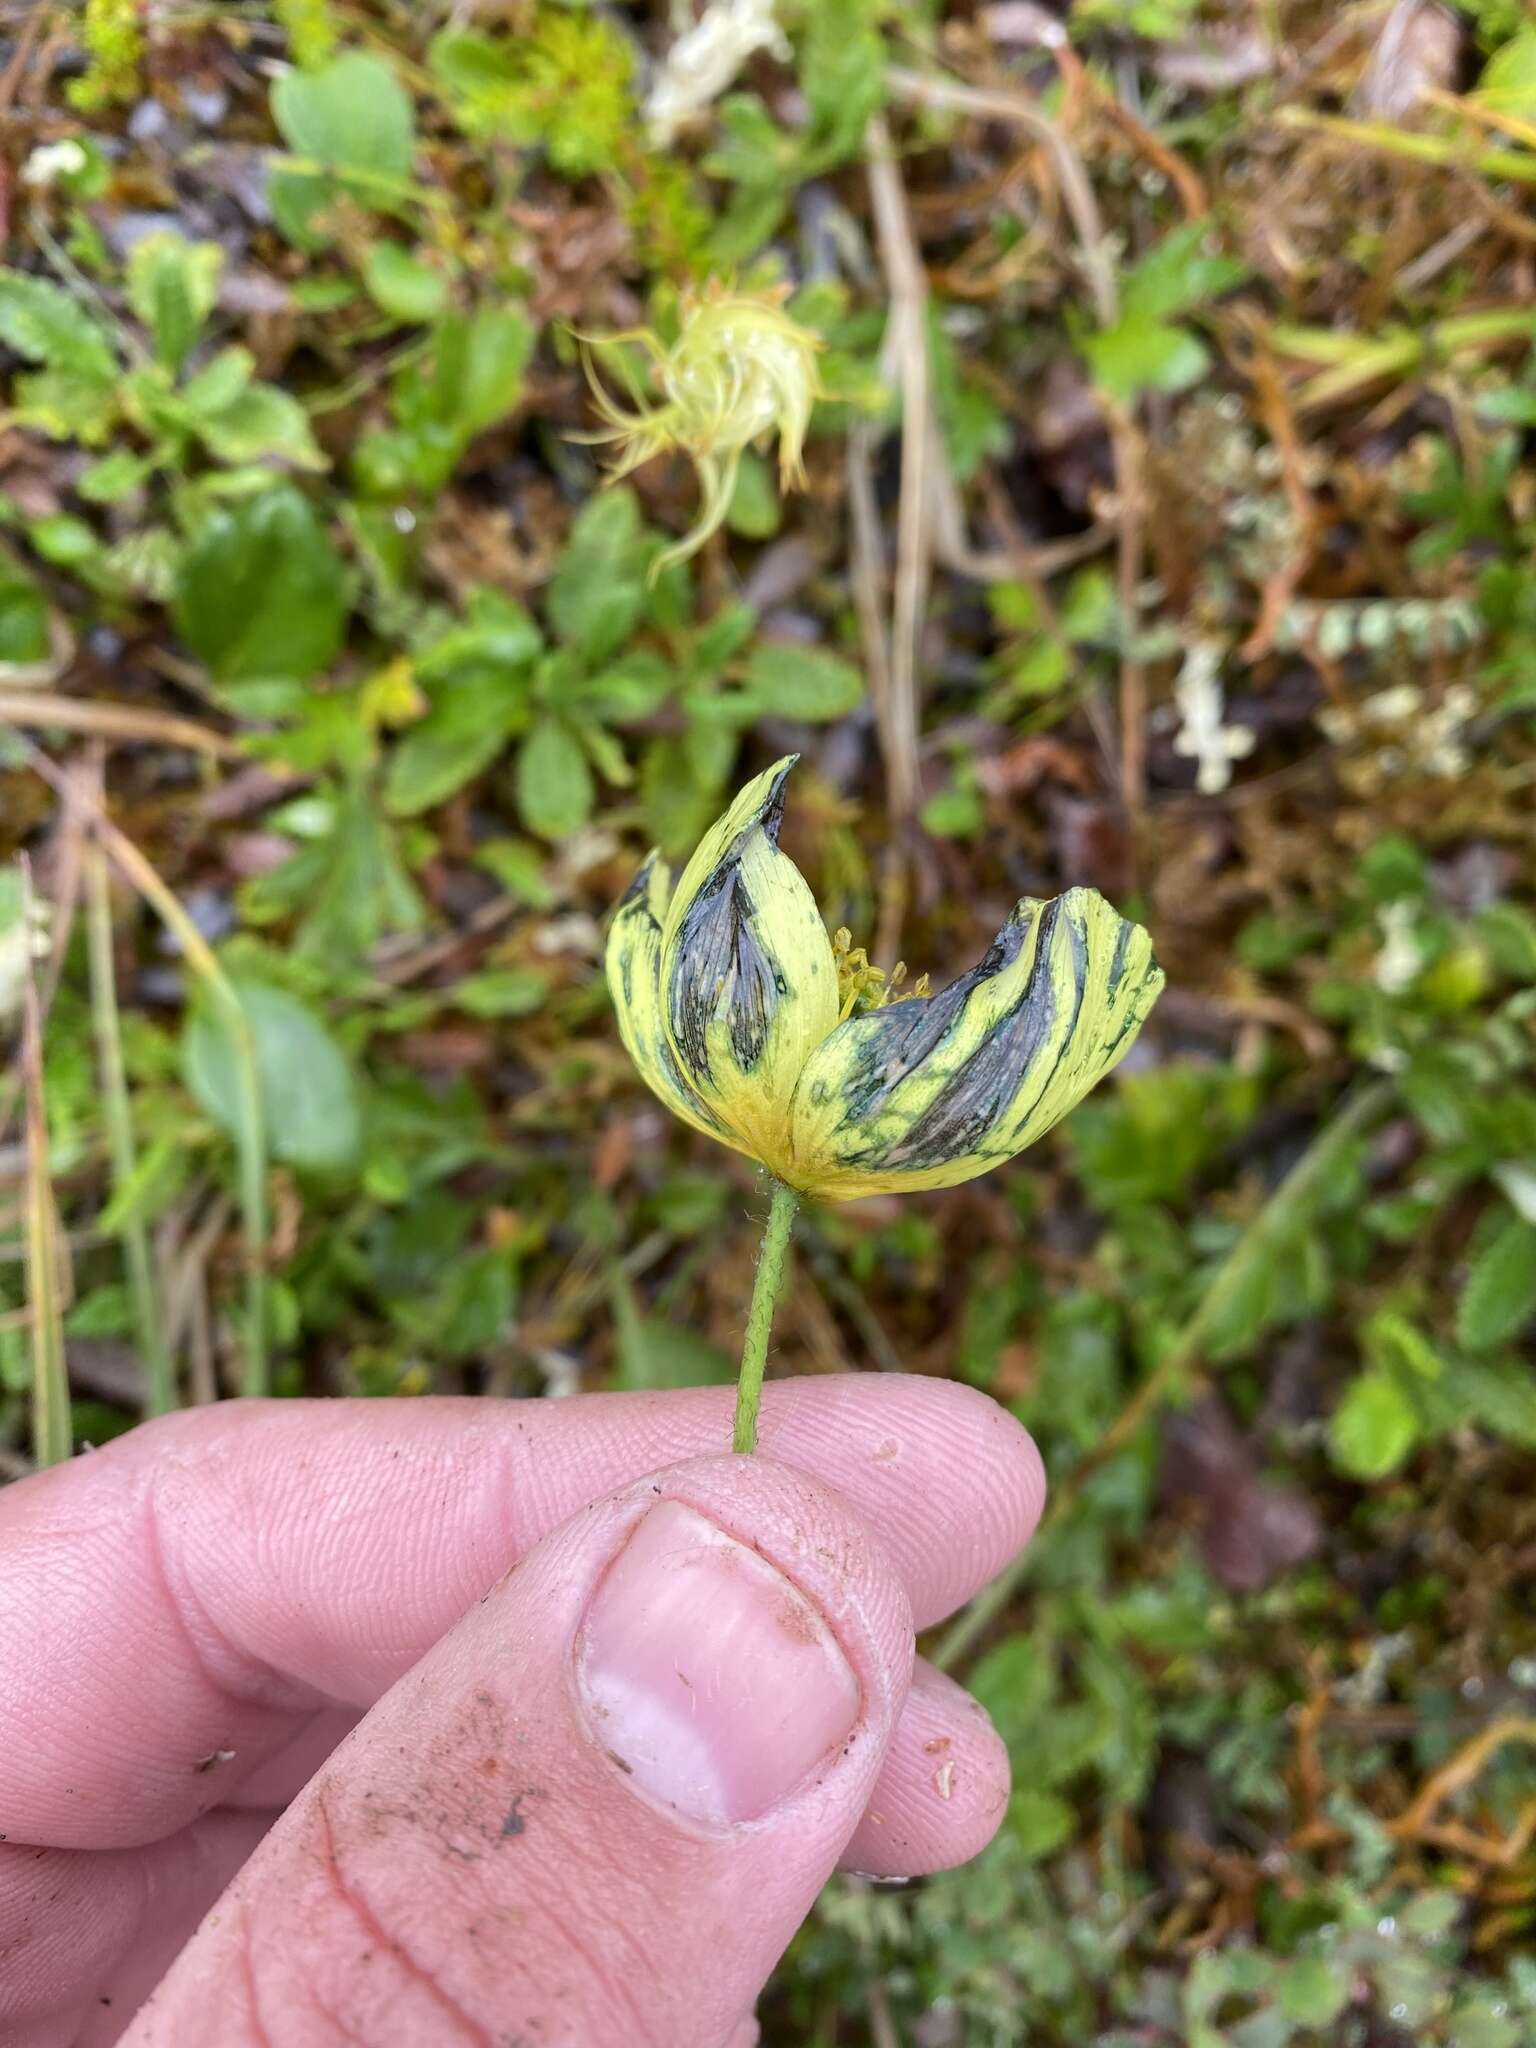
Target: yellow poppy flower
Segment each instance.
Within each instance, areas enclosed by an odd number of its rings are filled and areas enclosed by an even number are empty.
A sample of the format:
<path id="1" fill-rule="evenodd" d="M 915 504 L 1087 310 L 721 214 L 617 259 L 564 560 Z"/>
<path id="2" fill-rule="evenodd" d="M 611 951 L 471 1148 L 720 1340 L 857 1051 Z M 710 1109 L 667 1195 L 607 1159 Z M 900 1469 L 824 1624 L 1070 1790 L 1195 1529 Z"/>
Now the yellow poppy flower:
<path id="1" fill-rule="evenodd" d="M 607 950 L 608 977 L 625 1046 L 652 1091 L 686 1122 L 759 1161 L 790 1190 L 825 1201 L 959 1184 L 1012 1157 L 1058 1122 L 1125 1055 L 1164 983 L 1145 930 L 1121 917 L 1096 891 L 1080 886 L 1049 902 L 1022 899 L 978 965 L 943 990 L 845 1014 L 837 957 L 806 882 L 777 845 L 791 755 L 752 781 L 704 838 L 676 884 L 653 853 L 618 906 Z"/>

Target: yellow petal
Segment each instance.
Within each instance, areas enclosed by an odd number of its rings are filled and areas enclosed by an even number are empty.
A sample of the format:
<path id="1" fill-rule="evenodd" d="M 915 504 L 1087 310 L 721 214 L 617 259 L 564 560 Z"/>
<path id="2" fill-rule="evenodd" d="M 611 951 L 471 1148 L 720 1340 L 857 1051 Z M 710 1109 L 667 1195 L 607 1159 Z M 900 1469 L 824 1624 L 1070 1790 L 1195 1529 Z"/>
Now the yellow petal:
<path id="1" fill-rule="evenodd" d="M 660 962 L 663 923 L 670 889 L 670 870 L 653 851 L 616 909 L 606 949 L 606 972 L 622 1040 L 642 1078 L 663 1103 L 679 1117 L 722 1142 L 735 1142 L 711 1111 L 698 1098 L 677 1065 L 662 1023 L 660 996 Z"/>
<path id="2" fill-rule="evenodd" d="M 731 1135 L 731 1141 L 779 1173 L 788 1163 L 789 1105 L 806 1058 L 837 1023 L 836 961 L 812 894 L 792 862 L 777 849 L 785 780 L 796 757 L 790 756 L 752 781 L 706 835 L 682 874 L 664 919 L 660 964 L 662 1022 L 676 1064 L 695 1096 Z"/>
<path id="3" fill-rule="evenodd" d="M 982 1173 L 1022 1150 L 1062 1118 L 1127 1051 L 1164 982 L 1145 930 L 1121 918 L 1096 891 L 1079 887 L 1048 903 L 1022 900 L 978 967 L 935 996 L 894 1004 L 840 1024 L 812 1056 L 802 1076 L 792 1119 L 793 1164 L 784 1172 L 791 1184 L 826 1199 L 849 1200 L 871 1193 L 952 1186 Z"/>

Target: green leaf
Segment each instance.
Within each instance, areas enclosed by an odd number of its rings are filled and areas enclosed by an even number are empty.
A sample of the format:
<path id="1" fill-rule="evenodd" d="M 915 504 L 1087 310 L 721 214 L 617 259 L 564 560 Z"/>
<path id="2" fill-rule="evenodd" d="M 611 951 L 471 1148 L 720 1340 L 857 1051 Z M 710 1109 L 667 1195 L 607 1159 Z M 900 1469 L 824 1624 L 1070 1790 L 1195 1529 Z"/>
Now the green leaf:
<path id="1" fill-rule="evenodd" d="M 470 29 L 444 29 L 433 38 L 428 53 L 429 68 L 460 123 L 471 136 L 500 132 L 512 141 L 527 143 L 537 138 L 537 121 L 520 96 L 521 73 L 513 40 Z"/>
<path id="2" fill-rule="evenodd" d="M 67 293 L 51 282 L 9 269 L 0 269 L 0 341 L 20 356 L 54 370 L 111 379 L 117 372 L 116 352 L 106 331 Z"/>
<path id="3" fill-rule="evenodd" d="M 203 412 L 197 421 L 197 433 L 209 451 L 221 460 L 241 464 L 272 457 L 312 471 L 326 468 L 326 459 L 315 440 L 304 408 L 290 393 L 268 384 L 251 384 L 216 411 Z"/>
<path id="4" fill-rule="evenodd" d="M 856 667 L 837 656 L 817 648 L 769 642 L 756 646 L 746 662 L 744 695 L 733 700 L 733 707 L 752 719 L 772 717 L 830 722 L 857 708 L 864 695 L 864 678 Z"/>
<path id="5" fill-rule="evenodd" d="M 293 957 L 322 964 L 330 973 L 363 961 L 382 937 L 391 933 L 417 931 L 424 921 L 423 909 L 407 871 L 395 837 L 367 774 L 354 771 L 325 806 L 329 815 L 324 829 L 275 870 L 255 877 L 241 890 L 240 907 L 253 924 L 297 916 Z"/>
<path id="6" fill-rule="evenodd" d="M 64 1325 L 70 1337 L 129 1337 L 134 1333 L 135 1321 L 132 1297 L 125 1283 L 111 1282 L 98 1287 L 79 1299 L 67 1314 Z"/>
<path id="7" fill-rule="evenodd" d="M 537 626 L 524 607 L 498 590 L 483 587 L 470 592 L 462 620 L 433 635 L 421 651 L 416 666 L 421 681 L 446 678 L 472 667 L 502 672 L 525 669 L 541 651 L 543 642 Z"/>
<path id="8" fill-rule="evenodd" d="M 1026 1786 L 1015 1791 L 1010 1800 L 1005 1825 L 1011 1839 L 1027 1860 L 1037 1861 L 1051 1854 L 1073 1835 L 1077 1825 L 1077 1816 L 1072 1806 L 1055 1793 Z"/>
<path id="9" fill-rule="evenodd" d="M 1022 1760 L 1037 1736 L 1041 1718 L 1051 1707 L 1058 1686 L 1051 1645 L 1021 1632 L 1008 1636 L 983 1656 L 968 1679 L 968 1688 L 986 1710 L 1003 1741 Z"/>
<path id="10" fill-rule="evenodd" d="M 131 309 L 153 338 L 157 359 L 170 370 L 177 373 L 196 342 L 217 301 L 218 282 L 225 258 L 221 246 L 211 242 L 192 242 L 169 230 L 149 233 L 134 245 L 127 263 L 127 297 Z"/>
<path id="11" fill-rule="evenodd" d="M 205 417 L 216 417 L 235 402 L 251 385 L 255 368 L 255 358 L 248 349 L 237 345 L 222 349 L 201 369 L 185 383 L 178 395 L 181 409 L 196 422 Z"/>
<path id="12" fill-rule="evenodd" d="M 432 711 L 406 734 L 391 756 L 385 778 L 385 803 L 395 815 L 414 815 L 445 800 L 491 764 L 513 734 L 523 728 L 527 714 L 526 679 L 518 673 L 481 668 L 434 686 Z"/>
<path id="13" fill-rule="evenodd" d="M 1528 121 L 1536 118 L 1536 26 L 1525 26 L 1492 52 L 1472 96 L 1480 103 L 1498 111 Z"/>
<path id="14" fill-rule="evenodd" d="M 249 1027 L 261 1091 L 266 1149 L 271 1158 L 308 1171 L 340 1172 L 354 1164 L 360 1154 L 362 1129 L 359 1099 L 349 1063 L 323 1021 L 309 1007 L 279 987 L 247 979 L 233 985 Z M 183 1070 L 188 1089 L 226 1134 L 238 1140 L 245 1118 L 236 1053 L 228 1022 L 210 999 L 193 1009 L 182 1039 Z"/>
<path id="15" fill-rule="evenodd" d="M 1289 1963 L 1281 1976 L 1278 1991 L 1278 2002 L 1284 2015 L 1301 2026 L 1326 2027 L 1342 2012 L 1350 1996 L 1350 1973 L 1348 1968 L 1333 1964 L 1319 1956 L 1302 1956 Z"/>
<path id="16" fill-rule="evenodd" d="M 364 280 L 370 296 L 384 310 L 403 322 L 416 323 L 429 321 L 443 310 L 447 297 L 447 280 L 439 271 L 418 260 L 396 242 L 382 241 L 371 244 L 364 263 Z"/>
<path id="17" fill-rule="evenodd" d="M 535 725 L 519 752 L 516 773 L 516 790 L 521 815 L 529 829 L 548 839 L 560 839 L 578 830 L 590 817 L 593 797 L 592 776 L 583 747 L 568 728 L 556 718 L 543 717 Z"/>
<path id="18" fill-rule="evenodd" d="M 458 1007 L 479 1018 L 518 1017 L 530 1014 L 540 1007 L 548 994 L 549 984 L 547 975 L 529 967 L 510 967 L 485 971 L 465 977 L 453 989 L 453 998 Z"/>
<path id="19" fill-rule="evenodd" d="M 1197 219 L 1169 233 L 1121 282 L 1121 318 L 1123 322 L 1167 320 L 1189 311 L 1231 287 L 1246 275 L 1246 265 L 1209 248 L 1211 237 L 1208 222 Z"/>
<path id="20" fill-rule="evenodd" d="M 377 430 L 362 437 L 356 462 L 366 488 L 379 495 L 395 495 L 407 489 L 430 493 L 444 484 L 473 437 L 507 416 L 521 397 L 523 376 L 535 333 L 525 314 L 512 307 L 483 307 L 471 315 L 451 312 L 440 320 L 430 356 L 403 365 L 394 381 L 393 402 L 398 430 Z"/>
<path id="21" fill-rule="evenodd" d="M 1495 965 L 1502 974 L 1518 984 L 1536 984 L 1536 917 L 1522 905 L 1507 901 L 1489 905 L 1478 914 L 1475 926 Z"/>
<path id="22" fill-rule="evenodd" d="M 1082 349 L 1092 374 L 1103 390 L 1128 403 L 1146 389 L 1175 394 L 1196 384 L 1208 368 L 1210 354 L 1198 338 L 1183 329 L 1140 318 L 1125 318 L 1111 327 L 1083 338 Z"/>
<path id="23" fill-rule="evenodd" d="M 687 667 L 690 678 L 695 681 L 712 681 L 723 668 L 748 646 L 757 628 L 757 614 L 753 607 L 742 602 L 728 601 L 719 607 L 695 634 L 687 653 Z M 687 609 L 691 613 L 691 598 Z"/>
<path id="24" fill-rule="evenodd" d="M 559 565 L 545 594 L 549 621 L 559 637 L 594 665 L 606 661 L 629 635 L 640 617 L 645 599 L 645 569 L 650 550 L 642 531 L 637 501 L 630 490 L 620 487 L 591 499 L 574 523 Z"/>
<path id="25" fill-rule="evenodd" d="M 966 774 L 963 765 L 957 763 L 956 779 L 930 796 L 921 807 L 920 821 L 924 830 L 937 837 L 963 839 L 979 832 L 985 821 L 985 810 L 980 792 Z"/>
<path id="26" fill-rule="evenodd" d="M 641 763 L 640 784 L 644 821 L 648 835 L 669 858 L 680 858 L 689 853 L 718 810 L 719 785 L 703 786 L 692 770 L 688 753 L 681 739 L 668 735 L 650 741 Z"/>
<path id="27" fill-rule="evenodd" d="M 0 550 L 0 674 L 8 676 L 17 670 L 33 669 L 50 661 L 54 653 L 47 600 L 37 582 L 8 554 Z"/>
<path id="28" fill-rule="evenodd" d="M 1511 1356 L 1496 1360 L 1465 1358 L 1458 1361 L 1452 1372 L 1449 1391 L 1462 1408 L 1498 1437 L 1527 1450 L 1536 1450 L 1536 1381 L 1523 1359 Z"/>
<path id="29" fill-rule="evenodd" d="M 114 1182 L 110 1200 L 98 1217 L 98 1226 L 106 1236 L 117 1235 L 136 1225 L 153 1224 L 183 1191 L 197 1163 L 195 1150 L 187 1144 L 184 1130 L 160 1131 L 137 1156 L 132 1171 Z"/>
<path id="30" fill-rule="evenodd" d="M 328 667 L 341 649 L 348 607 L 348 585 L 343 561 L 307 502 L 297 490 L 285 487 L 215 510 L 179 563 L 174 608 L 176 627 L 193 653 L 223 682 L 287 677 L 304 682 Z"/>
<path id="31" fill-rule="evenodd" d="M 655 649 L 636 646 L 618 657 L 614 664 L 591 676 L 580 678 L 557 697 L 560 704 L 583 718 L 610 724 L 651 717 L 676 685 L 676 665 Z"/>
<path id="32" fill-rule="evenodd" d="M 385 209 L 399 205 L 411 178 L 415 142 L 413 107 L 390 66 L 378 57 L 353 50 L 314 71 L 288 71 L 273 84 L 271 99 L 274 121 L 293 154 L 323 168 L 318 173 L 281 167 L 270 180 L 270 198 L 279 228 L 300 247 L 317 247 L 326 240 L 318 217 L 341 189 L 365 204 Z"/>
<path id="33" fill-rule="evenodd" d="M 775 535 L 782 522 L 782 507 L 770 465 L 751 448 L 742 453 L 726 522 L 730 531 L 745 538 L 763 540 Z"/>
<path id="34" fill-rule="evenodd" d="M 1351 1476 L 1365 1481 L 1378 1480 L 1400 1467 L 1420 1435 L 1418 1418 L 1408 1396 L 1391 1374 L 1374 1369 L 1358 1375 L 1347 1388 L 1329 1423 L 1329 1446 L 1335 1465 Z"/>
<path id="35" fill-rule="evenodd" d="M 1195 336 L 1170 323 L 1239 281 L 1247 272 L 1242 262 L 1208 250 L 1209 227 L 1199 220 L 1170 233 L 1122 280 L 1118 320 L 1104 330 L 1084 337 L 1081 349 L 1098 384 L 1126 404 L 1147 390 L 1175 393 L 1192 387 L 1208 369 L 1209 352 Z"/>
<path id="36" fill-rule="evenodd" d="M 272 114 L 279 131 L 291 152 L 329 170 L 364 173 L 402 183 L 411 177 L 414 148 L 414 117 L 411 102 L 389 65 L 382 58 L 352 50 L 311 72 L 288 71 L 275 80 L 271 94 Z"/>
<path id="37" fill-rule="evenodd" d="M 549 909 L 557 898 L 546 874 L 547 856 L 544 850 L 525 840 L 505 838 L 481 843 L 474 849 L 473 858 L 476 864 L 491 873 L 507 892 L 537 909 Z"/>
<path id="38" fill-rule="evenodd" d="M 621 738 L 600 725 L 588 722 L 575 728 L 590 761 L 600 776 L 615 787 L 626 788 L 633 784 L 634 773 Z"/>
<path id="39" fill-rule="evenodd" d="M 56 439 L 100 444 L 119 410 L 117 355 L 109 334 L 68 294 L 49 281 L 0 268 L 0 342 L 27 360 L 44 366 L 40 373 L 15 379 L 15 419 Z"/>
<path id="40" fill-rule="evenodd" d="M 820 169 L 854 156 L 862 149 L 869 118 L 883 105 L 886 94 L 886 51 L 883 39 L 873 26 L 867 0 L 821 0 L 809 11 L 799 77 L 813 122 L 805 169 Z"/>
<path id="41" fill-rule="evenodd" d="M 79 477 L 76 488 L 81 496 L 91 503 L 110 504 L 119 502 L 140 488 L 153 472 L 155 464 L 151 458 L 137 455 L 128 449 L 119 447 L 91 464 Z"/>
<path id="42" fill-rule="evenodd" d="M 1536 1225 L 1511 1213 L 1475 1256 L 1457 1307 L 1456 1327 L 1458 1342 L 1474 1351 L 1490 1350 L 1516 1336 L 1536 1313 Z"/>
<path id="43" fill-rule="evenodd" d="M 1466 1910 L 1465 1901 L 1452 1891 L 1423 1892 L 1409 1901 L 1395 1915 L 1402 1934 L 1411 1940 L 1422 1941 L 1441 1939 L 1450 1933 Z"/>
<path id="44" fill-rule="evenodd" d="M 614 1383 L 617 1388 L 629 1391 L 729 1383 L 735 1377 L 736 1364 L 725 1352 L 685 1325 L 650 1317 L 636 1317 L 620 1328 Z"/>
<path id="45" fill-rule="evenodd" d="M 439 416 L 457 426 L 465 441 L 502 420 L 517 404 L 536 333 L 528 317 L 515 307 L 485 306 L 468 316 L 450 315 L 439 330 L 436 381 L 441 403 Z"/>

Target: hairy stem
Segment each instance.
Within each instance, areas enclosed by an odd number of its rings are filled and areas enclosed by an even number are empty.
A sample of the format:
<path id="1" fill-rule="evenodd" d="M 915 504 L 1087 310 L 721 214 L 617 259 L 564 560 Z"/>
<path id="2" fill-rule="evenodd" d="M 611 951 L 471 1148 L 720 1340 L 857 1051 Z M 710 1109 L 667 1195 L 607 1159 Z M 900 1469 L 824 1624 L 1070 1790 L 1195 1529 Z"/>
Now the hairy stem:
<path id="1" fill-rule="evenodd" d="M 782 1281 L 798 1198 L 788 1187 L 776 1182 L 757 1270 L 744 1339 L 739 1373 L 732 1448 L 736 1453 L 750 1454 L 756 1450 L 758 1421 L 765 1365 L 774 1310 Z"/>

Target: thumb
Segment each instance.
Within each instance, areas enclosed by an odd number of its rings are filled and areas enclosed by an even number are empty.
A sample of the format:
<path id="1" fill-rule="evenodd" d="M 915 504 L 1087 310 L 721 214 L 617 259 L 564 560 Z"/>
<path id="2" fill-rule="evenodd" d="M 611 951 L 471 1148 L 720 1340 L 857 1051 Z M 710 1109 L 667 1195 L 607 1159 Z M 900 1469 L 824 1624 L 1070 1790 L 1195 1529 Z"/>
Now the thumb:
<path id="1" fill-rule="evenodd" d="M 914 1643 L 905 1593 L 870 1531 L 838 1496 L 803 1474 L 754 1456 L 682 1463 L 592 1505 L 553 1532 L 382 1699 L 298 1798 L 217 1905 L 124 2039 L 138 2048 L 282 2042 L 284 2048 L 534 2042 L 541 2048 L 737 2048 L 762 1985 L 851 1837 L 873 1786 L 910 1678 Z"/>

